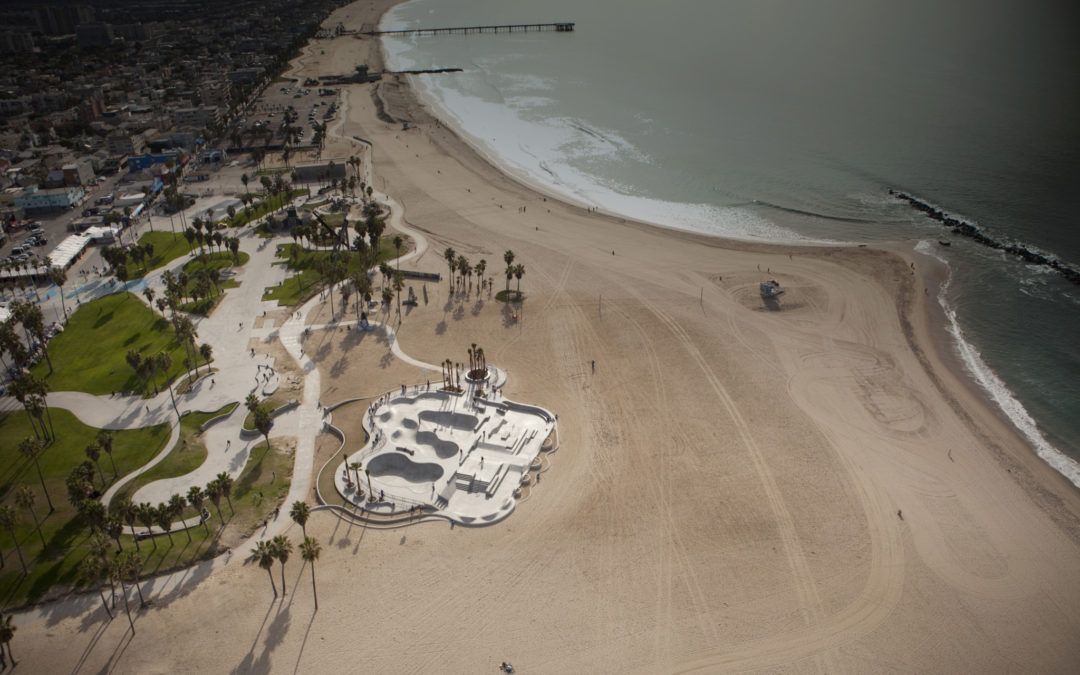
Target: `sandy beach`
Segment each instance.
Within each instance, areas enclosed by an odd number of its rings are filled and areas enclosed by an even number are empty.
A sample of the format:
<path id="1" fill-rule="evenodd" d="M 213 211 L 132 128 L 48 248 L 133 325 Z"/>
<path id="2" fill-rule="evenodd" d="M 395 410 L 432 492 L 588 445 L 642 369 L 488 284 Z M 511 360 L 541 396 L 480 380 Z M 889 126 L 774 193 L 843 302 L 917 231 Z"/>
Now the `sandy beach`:
<path id="1" fill-rule="evenodd" d="M 344 121 L 333 126 L 324 157 L 344 157 L 369 152 L 376 188 L 402 203 L 406 221 L 427 237 L 430 249 L 409 267 L 446 275 L 445 247 L 487 264 L 496 291 L 504 287 L 502 253 L 510 248 L 527 269 L 520 285 L 526 296 L 518 319 L 486 289 L 450 296 L 447 283 L 410 282 L 422 301 L 403 315 L 398 335 L 403 350 L 423 361 L 464 360 L 470 343 L 483 345 L 489 362 L 507 371 L 506 396 L 558 412 L 561 444 L 539 482 L 504 523 L 481 529 L 431 522 L 395 529 L 365 528 L 319 510 L 308 525 L 324 547 L 318 566 L 319 610 L 313 610 L 309 572 L 295 556 L 287 568 L 288 596 L 274 602 L 264 572 L 238 554 L 191 589 L 159 599 L 138 614 L 134 638 L 123 620 L 102 623 L 98 600 L 43 608 L 44 621 L 20 627 L 13 646 L 24 667 L 35 672 L 491 672 L 506 659 L 521 672 L 914 671 L 1076 671 L 1080 657 L 1080 493 L 1040 459 L 972 387 L 952 354 L 933 298 L 940 269 L 908 249 L 782 247 L 730 242 L 594 214 L 544 195 L 499 172 L 424 110 L 403 79 L 393 75 L 376 85 L 347 86 Z M 393 358 L 385 343 L 330 329 L 316 332 L 307 347 L 320 370 L 324 402 L 370 396 L 432 376 Z M 308 46 L 289 74 L 304 77 L 346 72 L 362 61 L 381 69 L 378 40 L 345 36 Z M 360 1 L 333 13 L 326 26 L 374 24 L 393 1 Z M 763 308 L 757 283 L 775 277 L 787 290 L 779 312 Z M 331 320 L 328 303 L 311 323 Z"/>

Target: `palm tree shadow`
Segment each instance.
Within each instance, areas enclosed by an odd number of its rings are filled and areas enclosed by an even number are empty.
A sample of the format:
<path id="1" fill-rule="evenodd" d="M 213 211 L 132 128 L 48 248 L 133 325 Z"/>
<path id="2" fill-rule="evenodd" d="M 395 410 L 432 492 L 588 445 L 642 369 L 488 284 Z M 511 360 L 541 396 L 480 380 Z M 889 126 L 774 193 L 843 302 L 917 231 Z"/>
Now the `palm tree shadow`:
<path id="1" fill-rule="evenodd" d="M 436 324 L 435 329 L 435 334 L 440 336 L 444 334 L 447 328 L 447 324 L 445 320 L 442 320 Z"/>
<path id="2" fill-rule="evenodd" d="M 459 305 L 454 311 L 451 317 L 454 321 L 459 321 L 463 319 L 465 315 L 465 309 L 463 305 Z"/>
<path id="3" fill-rule="evenodd" d="M 311 629 L 318 611 L 313 611 L 304 635 L 297 657 L 296 663 L 294 667 L 294 674 L 299 672 L 299 668 L 303 653 L 306 646 L 306 643 L 309 637 Z"/>
<path id="4" fill-rule="evenodd" d="M 89 641 L 72 671 L 73 673 L 78 672 L 99 642 L 102 637 L 111 624 L 109 620 L 102 621 L 97 619 L 93 619 L 94 622 L 99 623 L 98 631 L 91 637 Z M 94 617 L 93 613 L 89 613 L 84 620 L 84 625 L 79 632 L 84 631 L 89 628 L 89 624 L 88 619 Z"/>
<path id="5" fill-rule="evenodd" d="M 269 649 L 264 649 L 260 655 L 256 663 L 254 653 L 261 634 L 277 602 L 277 595 L 270 604 L 262 622 L 260 625 L 249 651 L 237 666 L 233 670 L 234 673 L 269 672 L 269 665 L 268 661 L 269 653 Z"/>
<path id="6" fill-rule="evenodd" d="M 503 307 L 502 314 L 502 322 L 504 328 L 513 328 L 517 322 L 515 318 L 515 314 L 510 304 L 508 303 Z"/>
<path id="7" fill-rule="evenodd" d="M 478 316 L 483 308 L 485 303 L 482 298 L 478 298 L 476 302 L 473 306 L 471 312 L 473 316 Z"/>
<path id="8" fill-rule="evenodd" d="M 335 378 L 339 377 L 345 373 L 348 363 L 343 355 L 341 358 L 337 359 L 331 367 L 330 372 L 331 376 Z"/>
<path id="9" fill-rule="evenodd" d="M 128 630 L 124 634 L 114 650 L 114 651 L 107 664 L 98 672 L 105 673 L 113 672 L 115 666 L 123 655 L 128 647 L 134 641 L 134 633 Z"/>

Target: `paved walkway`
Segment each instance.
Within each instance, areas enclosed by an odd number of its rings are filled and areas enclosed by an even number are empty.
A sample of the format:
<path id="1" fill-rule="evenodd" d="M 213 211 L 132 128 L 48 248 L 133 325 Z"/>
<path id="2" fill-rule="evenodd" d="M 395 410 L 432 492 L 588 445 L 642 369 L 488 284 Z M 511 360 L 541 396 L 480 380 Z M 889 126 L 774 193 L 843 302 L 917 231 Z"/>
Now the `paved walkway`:
<path id="1" fill-rule="evenodd" d="M 241 234 L 241 250 L 251 256 L 247 264 L 237 272 L 238 288 L 230 289 L 211 316 L 194 321 L 199 340 L 212 346 L 214 375 L 199 380 L 188 393 L 175 398 L 179 411 L 214 411 L 234 400 L 242 405 L 228 419 L 215 424 L 203 434 L 209 454 L 203 465 L 188 475 L 152 482 L 133 494 L 133 501 L 164 502 L 173 494 L 184 494 L 191 485 L 203 485 L 223 470 L 235 477 L 244 469 L 251 450 L 262 439 L 242 440 L 239 433 L 245 414 L 242 403 L 249 392 L 259 390 L 259 366 L 274 366 L 270 357 L 252 357 L 248 341 L 278 338 L 291 357 L 298 363 L 305 382 L 299 407 L 276 418 L 272 437 L 295 437 L 297 442 L 292 483 L 280 515 L 238 548 L 244 560 L 257 541 L 280 534 L 293 526 L 286 507 L 293 502 L 306 500 L 312 485 L 316 437 L 327 419 L 319 403 L 321 384 L 318 368 L 303 352 L 301 341 L 308 315 L 322 302 L 317 295 L 305 304 L 278 329 L 254 327 L 265 310 L 278 309 L 277 301 L 262 301 L 263 289 L 281 283 L 288 275 L 283 265 L 274 265 L 276 248 L 282 239 L 263 239 L 254 234 L 254 222 Z M 173 426 L 170 440 L 149 464 L 123 478 L 102 497 L 106 504 L 119 488 L 164 459 L 179 439 L 179 427 L 168 391 L 149 399 L 127 396 L 95 396 L 77 392 L 50 392 L 49 403 L 72 411 L 87 424 L 108 429 L 130 429 L 168 422 Z M 144 581 L 143 589 L 149 596 L 164 597 L 183 593 L 232 559 L 231 552 L 212 560 L 201 562 L 178 572 Z M 426 236 L 405 224 L 402 206 L 386 194 L 375 192 L 372 198 L 390 208 L 389 226 L 413 239 L 415 248 L 395 262 L 403 263 L 419 259 L 429 249 Z M 21 615 L 27 619 L 81 614 L 98 600 L 89 596 L 75 596 L 27 610 Z M 145 303 L 141 290 L 148 286 L 163 294 L 162 275 L 168 270 L 177 270 L 191 258 L 183 256 L 137 280 L 124 285 Z M 382 325 L 391 338 L 393 354 L 413 365 L 438 371 L 440 367 L 411 358 L 400 349 L 392 326 Z M 119 290 L 102 281 L 82 286 L 80 296 L 83 301 Z M 363 151 L 366 183 L 372 185 L 370 147 Z M 0 403 L 19 405 L 10 399 Z"/>

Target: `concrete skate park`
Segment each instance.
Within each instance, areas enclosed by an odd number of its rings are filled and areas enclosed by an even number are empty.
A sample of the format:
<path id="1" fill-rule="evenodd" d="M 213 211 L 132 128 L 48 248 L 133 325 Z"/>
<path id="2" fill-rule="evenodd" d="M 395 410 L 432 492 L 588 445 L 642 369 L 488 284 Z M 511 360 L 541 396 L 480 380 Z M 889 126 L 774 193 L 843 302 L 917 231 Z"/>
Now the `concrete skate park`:
<path id="1" fill-rule="evenodd" d="M 365 410 L 363 425 L 369 436 L 367 444 L 338 465 L 335 472 L 335 487 L 345 499 L 370 512 L 389 514 L 412 511 L 419 507 L 464 525 L 487 525 L 503 519 L 514 510 L 521 487 L 531 482 L 530 470 L 540 468 L 540 453 L 557 449 L 556 418 L 546 409 L 502 399 L 496 393 L 505 381 L 505 372 L 489 367 L 486 382 L 468 382 L 461 391 L 429 385 L 408 386 L 380 397 Z"/>

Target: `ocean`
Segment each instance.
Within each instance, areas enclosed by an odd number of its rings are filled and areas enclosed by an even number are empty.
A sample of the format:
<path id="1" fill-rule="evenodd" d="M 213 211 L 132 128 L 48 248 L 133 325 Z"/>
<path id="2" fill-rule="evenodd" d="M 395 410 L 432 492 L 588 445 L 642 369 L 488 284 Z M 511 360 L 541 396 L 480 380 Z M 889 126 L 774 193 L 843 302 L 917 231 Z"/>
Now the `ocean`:
<path id="1" fill-rule="evenodd" d="M 752 240 L 857 242 L 906 241 L 947 263 L 951 274 L 940 295 L 955 349 L 972 377 L 1049 463 L 1080 486 L 1080 288 L 1056 271 L 959 236 L 887 192 L 895 188 L 971 223 L 994 239 L 1017 244 L 1075 266 L 1080 263 L 1080 10 L 1075 3 L 975 0 L 888 2 L 877 0 L 677 0 L 666 3 L 626 0 L 527 2 L 523 0 L 410 0 L 385 15 L 382 29 L 574 21 L 575 32 L 384 38 L 390 69 L 463 67 L 464 73 L 414 76 L 418 91 L 440 116 L 506 170 L 577 203 L 671 227 Z"/>

